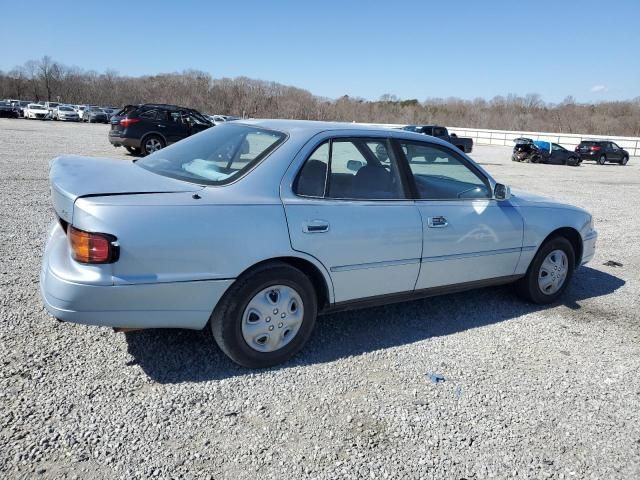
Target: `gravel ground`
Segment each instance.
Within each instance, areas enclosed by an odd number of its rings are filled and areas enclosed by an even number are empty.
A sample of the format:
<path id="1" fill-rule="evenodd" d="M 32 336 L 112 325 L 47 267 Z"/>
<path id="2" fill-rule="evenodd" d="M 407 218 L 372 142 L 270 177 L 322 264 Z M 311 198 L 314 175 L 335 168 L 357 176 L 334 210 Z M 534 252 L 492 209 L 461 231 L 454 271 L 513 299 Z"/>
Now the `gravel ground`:
<path id="1" fill-rule="evenodd" d="M 522 304 L 506 286 L 321 318 L 304 352 L 280 368 L 252 372 L 235 366 L 214 346 L 208 332 L 162 330 L 115 335 L 111 330 L 55 322 L 42 308 L 38 290 L 38 273 L 46 230 L 53 217 L 47 186 L 48 160 L 62 152 L 132 158 L 107 143 L 107 126 L 0 119 L 0 429 L 0 476 L 4 478 L 247 478 L 588 478 L 601 479 L 640 477 L 639 297 L 636 290 L 640 277 L 640 159 L 632 158 L 628 166 L 586 164 L 578 168 L 512 163 L 506 147 L 477 147 L 473 156 L 503 183 L 584 206 L 593 213 L 600 236 L 597 255 L 590 266 L 579 269 L 563 303 L 545 308 Z M 609 259 L 623 264 L 619 267 L 604 266 Z"/>

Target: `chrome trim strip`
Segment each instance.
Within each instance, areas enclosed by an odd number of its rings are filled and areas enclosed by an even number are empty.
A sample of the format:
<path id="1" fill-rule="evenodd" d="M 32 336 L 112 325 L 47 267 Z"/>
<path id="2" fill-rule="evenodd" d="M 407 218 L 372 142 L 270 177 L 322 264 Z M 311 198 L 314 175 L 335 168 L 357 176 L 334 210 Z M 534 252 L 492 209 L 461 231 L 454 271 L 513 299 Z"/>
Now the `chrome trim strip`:
<path id="1" fill-rule="evenodd" d="M 431 257 L 426 257 L 422 258 L 422 263 L 434 262 L 457 259 L 461 259 L 477 257 L 496 255 L 512 253 L 519 253 L 525 249 L 519 248 L 511 248 L 509 249 L 504 249 L 485 251 L 468 253 L 447 255 Z"/>
<path id="2" fill-rule="evenodd" d="M 342 272 L 363 269 L 376 268 L 414 264 L 420 263 L 420 258 L 414 258 L 412 259 L 394 260 L 388 261 L 376 262 L 361 264 L 348 265 L 331 267 L 330 270 L 332 272 Z"/>

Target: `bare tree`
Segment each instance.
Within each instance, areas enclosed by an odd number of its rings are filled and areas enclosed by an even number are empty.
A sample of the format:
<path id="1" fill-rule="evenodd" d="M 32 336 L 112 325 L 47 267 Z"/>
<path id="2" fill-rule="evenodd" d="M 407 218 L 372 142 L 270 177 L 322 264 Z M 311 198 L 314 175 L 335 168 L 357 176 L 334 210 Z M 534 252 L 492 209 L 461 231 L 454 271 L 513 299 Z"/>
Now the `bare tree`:
<path id="1" fill-rule="evenodd" d="M 0 72 L 0 98 L 28 98 L 35 101 L 60 99 L 64 102 L 75 104 L 95 104 L 119 106 L 140 103 L 173 103 L 192 107 L 204 112 L 278 118 L 288 118 L 409 124 L 433 123 L 451 126 L 528 131 L 556 131 L 561 132 L 640 136 L 640 97 L 624 102 L 602 102 L 594 104 L 580 104 L 572 97 L 567 97 L 558 104 L 546 104 L 538 94 L 533 93 L 522 96 L 510 94 L 489 99 L 429 98 L 421 102 L 416 99 L 402 99 L 390 93 L 383 94 L 377 102 L 345 95 L 335 99 L 322 98 L 297 87 L 243 77 L 214 79 L 208 73 L 196 70 L 139 77 L 122 76 L 112 69 L 101 73 L 63 65 L 46 56 L 38 61 L 30 61 L 8 72 Z"/>

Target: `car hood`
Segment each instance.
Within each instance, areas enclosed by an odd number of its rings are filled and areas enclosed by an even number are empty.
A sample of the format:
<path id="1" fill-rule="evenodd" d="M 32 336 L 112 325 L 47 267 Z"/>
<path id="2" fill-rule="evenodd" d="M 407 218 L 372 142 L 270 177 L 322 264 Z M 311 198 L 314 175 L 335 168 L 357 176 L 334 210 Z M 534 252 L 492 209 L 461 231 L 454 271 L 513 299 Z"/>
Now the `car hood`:
<path id="1" fill-rule="evenodd" d="M 194 192 L 201 190 L 202 186 L 162 176 L 151 172 L 136 165 L 133 161 L 102 158 L 97 158 L 69 155 L 56 158 L 50 162 L 50 184 L 52 199 L 57 214 L 67 222 L 72 222 L 74 202 L 79 198 L 90 196 L 131 195 L 158 193 Z"/>
<path id="2" fill-rule="evenodd" d="M 552 198 L 542 196 L 519 190 L 512 190 L 512 195 L 510 200 L 512 205 L 521 206 L 528 206 L 548 208 L 561 208 L 575 210 L 584 212 L 584 210 L 572 205 L 561 202 Z"/>

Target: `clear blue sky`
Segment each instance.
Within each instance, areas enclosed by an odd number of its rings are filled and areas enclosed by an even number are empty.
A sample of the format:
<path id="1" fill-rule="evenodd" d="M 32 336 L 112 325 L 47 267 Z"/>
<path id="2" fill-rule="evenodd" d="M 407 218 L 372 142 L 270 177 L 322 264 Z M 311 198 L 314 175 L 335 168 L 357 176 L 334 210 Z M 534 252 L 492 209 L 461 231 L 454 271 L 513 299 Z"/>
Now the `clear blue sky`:
<path id="1" fill-rule="evenodd" d="M 640 97 L 640 0 L 576 1 L 553 0 L 527 1 L 356 1 L 343 0 L 291 1 L 266 0 L 210 1 L 32 1 L 3 1 L 0 34 L 0 69 L 5 70 L 47 54 L 65 64 L 101 72 L 110 69 L 132 76 L 189 69 L 205 70 L 215 77 L 245 76 L 298 86 L 319 95 L 335 98 L 344 94 L 374 99 L 387 92 L 403 98 L 417 98 L 457 96 L 465 98 L 491 97 L 496 95 L 538 93 L 547 101 L 556 102 L 571 94 L 581 102 Z"/>

